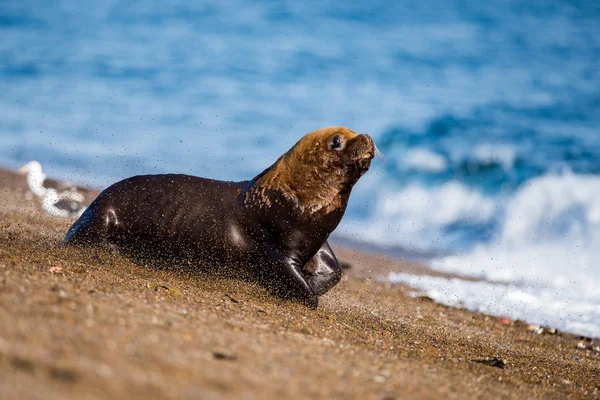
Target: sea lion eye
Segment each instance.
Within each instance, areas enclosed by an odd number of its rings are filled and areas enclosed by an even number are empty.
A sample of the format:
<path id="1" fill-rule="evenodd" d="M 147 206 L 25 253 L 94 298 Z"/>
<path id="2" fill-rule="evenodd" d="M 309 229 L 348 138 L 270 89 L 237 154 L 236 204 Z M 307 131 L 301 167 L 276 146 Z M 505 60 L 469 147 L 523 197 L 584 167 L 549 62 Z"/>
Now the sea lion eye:
<path id="1" fill-rule="evenodd" d="M 343 140 L 340 138 L 341 137 L 337 135 L 333 137 L 333 138 L 330 145 L 330 149 L 335 150 L 340 150 L 343 144 Z"/>

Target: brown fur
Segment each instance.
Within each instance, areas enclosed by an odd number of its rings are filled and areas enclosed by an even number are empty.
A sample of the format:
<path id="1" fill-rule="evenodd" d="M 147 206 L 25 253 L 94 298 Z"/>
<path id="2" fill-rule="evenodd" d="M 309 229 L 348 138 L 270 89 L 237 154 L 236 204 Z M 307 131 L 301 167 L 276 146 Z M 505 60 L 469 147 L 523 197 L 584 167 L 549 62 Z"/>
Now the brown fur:
<path id="1" fill-rule="evenodd" d="M 355 161 L 365 152 L 374 152 L 374 146 L 371 141 L 371 149 L 366 146 L 350 146 L 351 141 L 358 136 L 355 132 L 345 127 L 329 127 L 313 131 L 307 134 L 302 138 L 287 152 L 283 155 L 271 166 L 254 178 L 257 182 L 251 190 L 253 201 L 257 200 L 270 207 L 270 200 L 265 193 L 269 190 L 276 190 L 282 192 L 284 197 L 296 204 L 302 212 L 313 213 L 320 210 L 328 212 L 338 209 L 343 206 L 341 194 L 349 183 L 346 176 L 346 170 L 339 159 L 342 155 L 329 149 L 329 145 L 333 137 L 337 135 L 344 140 L 345 146 L 340 152 L 349 152 L 357 154 L 345 154 L 346 161 L 351 158 Z"/>

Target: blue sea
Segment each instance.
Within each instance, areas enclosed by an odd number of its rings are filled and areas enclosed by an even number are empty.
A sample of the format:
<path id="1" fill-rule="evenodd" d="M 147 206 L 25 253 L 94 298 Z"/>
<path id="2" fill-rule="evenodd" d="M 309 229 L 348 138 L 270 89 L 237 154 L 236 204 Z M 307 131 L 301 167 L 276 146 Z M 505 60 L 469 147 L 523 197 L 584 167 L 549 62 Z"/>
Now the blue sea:
<path id="1" fill-rule="evenodd" d="M 407 254 L 427 262 L 433 268 L 480 279 L 481 289 L 468 281 L 433 280 L 393 273 L 383 279 L 406 283 L 444 303 L 548 325 L 600 338 L 600 3 L 596 1 L 392 1 L 388 2 L 180 1 L 58 1 L 0 0 L 0 166 L 15 169 L 33 159 L 40 161 L 49 176 L 98 187 L 135 174 L 177 172 L 230 180 L 248 179 L 264 169 L 306 133 L 322 126 L 345 125 L 360 133 L 370 133 L 384 155 L 356 186 L 345 218 L 335 237 L 386 251 Z"/>

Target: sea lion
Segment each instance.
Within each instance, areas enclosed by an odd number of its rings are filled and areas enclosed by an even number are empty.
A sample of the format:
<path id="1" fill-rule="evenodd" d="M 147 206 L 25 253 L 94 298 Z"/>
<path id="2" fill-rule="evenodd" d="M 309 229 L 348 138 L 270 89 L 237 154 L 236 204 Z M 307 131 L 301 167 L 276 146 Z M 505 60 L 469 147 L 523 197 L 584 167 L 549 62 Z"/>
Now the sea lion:
<path id="1" fill-rule="evenodd" d="M 309 307 L 317 307 L 318 299 L 341 279 L 341 266 L 326 240 L 342 219 L 353 186 L 369 168 L 376 150 L 370 135 L 356 133 L 345 127 L 328 127 L 308 133 L 272 165 L 250 181 L 228 182 L 178 174 L 134 176 L 113 184 L 101 193 L 67 232 L 62 245 L 105 243 L 122 249 L 160 256 L 176 256 L 208 263 L 217 261 L 242 268 L 252 265 L 287 283 L 303 297 Z"/>

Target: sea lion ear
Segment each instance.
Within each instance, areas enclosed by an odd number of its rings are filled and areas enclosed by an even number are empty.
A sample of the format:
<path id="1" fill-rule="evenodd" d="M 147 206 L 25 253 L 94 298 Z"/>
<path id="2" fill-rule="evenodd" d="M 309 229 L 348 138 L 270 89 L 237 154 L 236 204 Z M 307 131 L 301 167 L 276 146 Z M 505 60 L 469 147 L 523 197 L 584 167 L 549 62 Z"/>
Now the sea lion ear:
<path id="1" fill-rule="evenodd" d="M 318 153 L 320 144 L 319 141 L 315 141 L 312 147 L 311 149 L 310 147 L 309 153 L 312 154 Z"/>

